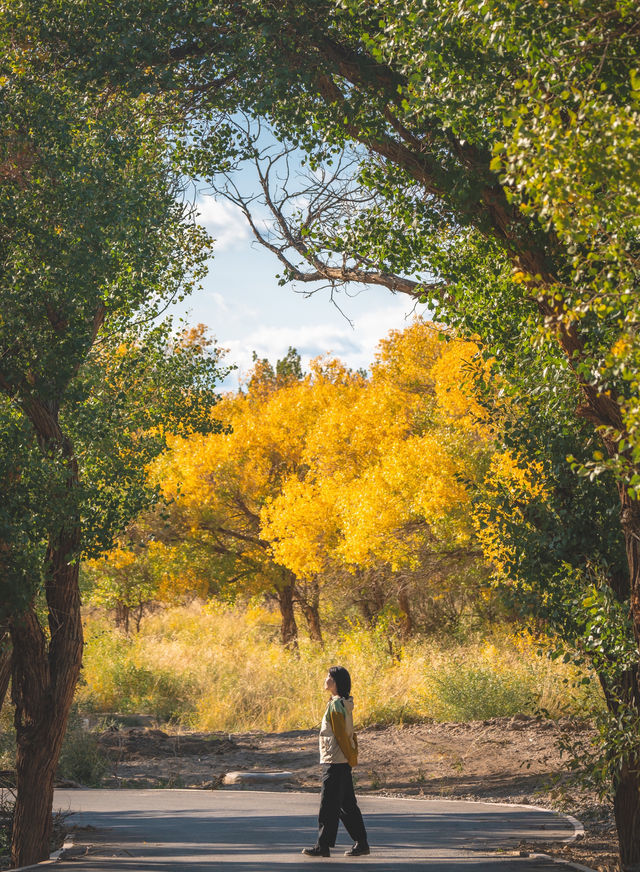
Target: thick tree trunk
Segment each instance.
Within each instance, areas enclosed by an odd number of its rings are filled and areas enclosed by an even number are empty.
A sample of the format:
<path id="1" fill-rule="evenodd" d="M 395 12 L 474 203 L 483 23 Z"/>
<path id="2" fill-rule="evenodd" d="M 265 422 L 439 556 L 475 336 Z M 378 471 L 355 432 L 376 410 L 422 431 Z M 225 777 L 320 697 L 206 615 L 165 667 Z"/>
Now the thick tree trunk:
<path id="1" fill-rule="evenodd" d="M 48 635 L 43 629 L 33 608 L 12 619 L 10 627 L 13 646 L 12 681 L 12 698 L 15 705 L 16 751 L 16 776 L 17 786 L 12 839 L 12 862 L 14 866 L 31 865 L 48 857 L 52 820 L 53 780 L 82 661 L 83 640 L 78 579 L 81 530 L 80 519 L 70 514 L 57 530 L 51 532 L 44 564 L 45 591 L 48 613 Z M 25 411 L 34 425 L 44 455 L 62 453 L 66 460 L 68 475 L 66 485 L 69 495 L 78 485 L 78 470 L 72 445 L 60 429 L 55 406 L 33 400 L 25 405 Z"/>
<path id="2" fill-rule="evenodd" d="M 296 599 L 305 619 L 310 639 L 318 643 L 323 647 L 323 641 L 319 611 L 319 587 L 317 581 L 312 582 L 303 586 L 297 584 L 295 589 Z"/>
<path id="3" fill-rule="evenodd" d="M 60 547 L 49 552 L 46 592 L 49 609 L 49 642 L 32 609 L 12 623 L 13 658 L 12 695 L 16 707 L 15 718 L 17 748 L 16 761 L 17 789 L 12 842 L 12 863 L 17 866 L 33 864 L 48 857 L 50 836 L 54 776 L 81 665 L 83 643 L 78 582 L 78 565 L 68 558 L 75 551 L 73 537 L 61 537 Z"/>
<path id="4" fill-rule="evenodd" d="M 620 772 L 614 780 L 614 811 L 619 841 L 620 865 L 623 872 L 640 872 L 640 737 L 639 735 L 637 753 L 625 760 Z M 619 484 L 619 489 L 621 504 L 621 522 L 624 534 L 629 577 L 630 608 L 636 642 L 640 649 L 640 503 L 630 498 L 623 484 Z M 640 668 L 636 668 L 633 672 L 628 674 L 623 696 L 625 703 L 633 706 L 640 714 L 640 688 L 639 684 Z"/>
<path id="5" fill-rule="evenodd" d="M 309 634 L 311 640 L 317 642 L 322 646 L 324 645 L 320 622 L 319 607 L 317 603 L 307 604 L 300 604 L 306 621 Z"/>
<path id="6" fill-rule="evenodd" d="M 298 631 L 293 606 L 295 585 L 294 581 L 284 585 L 277 589 L 277 595 L 281 616 L 281 637 L 283 645 L 296 650 L 298 646 Z"/>
<path id="7" fill-rule="evenodd" d="M 637 753 L 628 755 L 613 779 L 613 789 L 614 811 L 619 844 L 620 866 L 622 872 L 640 872 L 640 745 Z M 607 706 L 614 717 L 619 715 L 621 707 L 631 707 L 640 712 L 640 688 L 638 682 L 639 671 L 637 667 L 624 672 L 619 686 L 612 692 L 605 677 L 601 679 Z"/>
<path id="8" fill-rule="evenodd" d="M 46 639 L 34 612 L 30 611 L 16 621 L 12 632 L 14 647 L 13 682 L 12 690 L 13 700 L 16 706 L 15 720 L 17 745 L 16 762 L 17 789 L 12 840 L 12 862 L 14 866 L 30 865 L 48 858 L 49 853 L 52 823 L 53 779 L 64 727 L 57 731 L 51 729 L 56 710 L 51 693 Z M 51 740 L 57 740 L 57 750 L 51 747 Z"/>
<path id="9" fill-rule="evenodd" d="M 614 812 L 619 841 L 620 865 L 622 872 L 640 872 L 640 780 L 638 774 L 638 767 L 640 763 L 640 758 L 627 761 L 614 785 Z"/>

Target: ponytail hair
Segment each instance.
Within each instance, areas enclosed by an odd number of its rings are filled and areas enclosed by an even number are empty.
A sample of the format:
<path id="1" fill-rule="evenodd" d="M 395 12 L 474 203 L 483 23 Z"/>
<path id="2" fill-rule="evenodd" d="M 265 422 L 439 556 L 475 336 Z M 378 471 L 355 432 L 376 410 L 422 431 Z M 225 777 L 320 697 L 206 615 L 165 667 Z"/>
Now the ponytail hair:
<path id="1" fill-rule="evenodd" d="M 333 678 L 336 684 L 337 693 L 340 697 L 345 699 L 349 698 L 351 690 L 351 680 L 350 675 L 347 669 L 341 666 L 331 666 L 328 671 L 329 675 Z"/>

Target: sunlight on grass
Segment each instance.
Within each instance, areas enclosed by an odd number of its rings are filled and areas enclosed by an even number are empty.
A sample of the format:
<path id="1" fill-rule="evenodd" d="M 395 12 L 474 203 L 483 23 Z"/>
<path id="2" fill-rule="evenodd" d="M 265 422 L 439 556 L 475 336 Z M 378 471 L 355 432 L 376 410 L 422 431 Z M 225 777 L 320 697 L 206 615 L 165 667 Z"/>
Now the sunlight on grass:
<path id="1" fill-rule="evenodd" d="M 579 675 L 569 666 L 538 655 L 535 639 L 500 627 L 492 630 L 491 637 L 466 641 L 416 639 L 400 644 L 381 630 L 345 624 L 338 636 L 334 631 L 325 649 L 302 638 L 297 655 L 279 644 L 277 618 L 263 608 L 234 609 L 216 604 L 169 609 L 145 620 L 140 633 L 127 638 L 101 618 L 92 617 L 86 621 L 86 648 L 82 681 L 76 698 L 80 711 L 142 713 L 197 729 L 235 732 L 251 730 L 280 731 L 315 727 L 320 721 L 325 702 L 322 684 L 328 666 L 338 662 L 347 666 L 352 674 L 358 724 L 386 724 L 423 720 L 462 721 L 512 715 L 547 713 L 553 717 L 570 714 L 587 717 L 600 702 L 596 682 L 575 687 Z"/>

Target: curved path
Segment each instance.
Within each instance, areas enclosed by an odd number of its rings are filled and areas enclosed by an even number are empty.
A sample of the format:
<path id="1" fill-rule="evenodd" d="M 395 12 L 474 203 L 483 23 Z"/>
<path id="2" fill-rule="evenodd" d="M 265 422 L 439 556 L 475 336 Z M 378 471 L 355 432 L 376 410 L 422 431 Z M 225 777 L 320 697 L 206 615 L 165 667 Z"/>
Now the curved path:
<path id="1" fill-rule="evenodd" d="M 68 872 L 212 872 L 224 868 L 233 872 L 260 872 L 267 869 L 294 872 L 324 865 L 334 872 L 365 868 L 401 872 L 428 868 L 430 872 L 558 872 L 565 867 L 542 857 L 521 857 L 493 852 L 514 850 L 520 841 L 570 839 L 575 831 L 570 821 L 549 811 L 525 807 L 456 801 L 434 801 L 372 797 L 359 799 L 372 844 L 372 856 L 349 859 L 342 855 L 350 843 L 342 827 L 331 859 L 302 857 L 300 848 L 314 844 L 318 798 L 316 794 L 246 790 L 57 790 L 53 808 L 74 813 L 68 822 L 79 827 L 98 828 L 107 839 L 97 853 L 56 863 L 56 868 Z M 93 830 L 87 829 L 82 837 L 91 843 Z"/>

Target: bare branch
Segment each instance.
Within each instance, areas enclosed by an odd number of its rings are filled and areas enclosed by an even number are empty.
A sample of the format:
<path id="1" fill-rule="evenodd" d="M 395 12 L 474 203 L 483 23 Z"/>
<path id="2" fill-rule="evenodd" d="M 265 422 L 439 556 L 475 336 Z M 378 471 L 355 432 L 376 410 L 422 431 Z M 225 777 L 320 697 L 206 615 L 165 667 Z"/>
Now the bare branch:
<path id="1" fill-rule="evenodd" d="M 238 208 L 246 219 L 256 242 L 271 252 L 285 268 L 284 280 L 305 284 L 324 283 L 334 290 L 347 284 L 379 285 L 418 301 L 425 295 L 443 294 L 445 284 L 437 281 L 427 283 L 380 268 L 360 252 L 341 250 L 335 234 L 345 229 L 375 203 L 373 194 L 363 189 L 357 179 L 360 157 L 354 152 L 344 152 L 335 158 L 333 165 L 325 164 L 311 172 L 299 163 L 297 147 L 290 145 L 264 145 L 265 133 L 263 127 L 246 116 L 242 124 L 235 119 L 225 119 L 236 128 L 243 153 L 251 162 L 259 193 L 246 194 L 239 189 L 233 170 L 209 181 L 212 191 Z"/>

